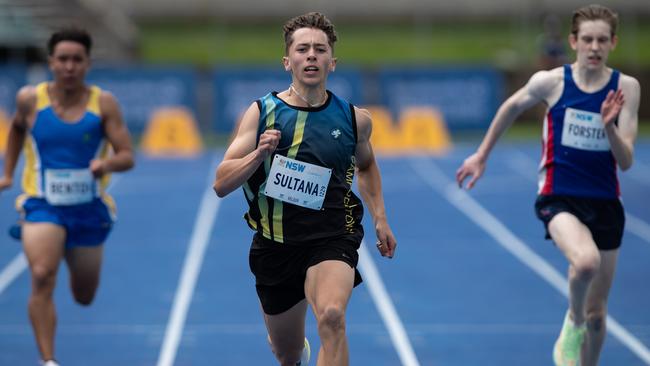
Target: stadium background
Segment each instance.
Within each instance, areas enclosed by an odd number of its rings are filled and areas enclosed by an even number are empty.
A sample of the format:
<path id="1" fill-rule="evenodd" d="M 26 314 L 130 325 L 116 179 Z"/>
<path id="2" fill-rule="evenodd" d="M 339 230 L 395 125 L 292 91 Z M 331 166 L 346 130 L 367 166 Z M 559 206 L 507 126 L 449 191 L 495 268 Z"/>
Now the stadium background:
<path id="1" fill-rule="evenodd" d="M 339 66 L 329 85 L 331 89 L 359 105 L 385 108 L 383 115 L 394 125 L 401 124 L 412 107 L 431 107 L 455 137 L 483 131 L 503 97 L 522 85 L 535 70 L 548 67 L 562 60 L 544 60 L 545 42 L 556 42 L 571 57 L 566 41 L 571 9 L 587 3 L 583 1 L 522 1 L 502 0 L 485 3 L 478 1 L 443 2 L 333 1 L 217 1 L 191 0 L 181 2 L 144 0 L 104 2 L 95 0 L 4 0 L 0 4 L 0 108 L 6 117 L 13 112 L 14 95 L 19 86 L 48 78 L 43 47 L 50 32 L 59 27 L 74 24 L 87 27 L 95 37 L 94 64 L 89 80 L 113 92 L 121 103 L 131 131 L 139 138 L 158 111 L 182 107 L 199 129 L 204 140 L 222 142 L 232 129 L 241 111 L 254 99 L 268 91 L 285 89 L 290 77 L 279 67 L 283 49 L 281 26 L 289 17 L 311 10 L 323 11 L 336 23 L 340 39 L 336 47 Z M 640 46 L 650 44 L 650 5 L 642 0 L 604 2 L 619 11 L 621 19 L 619 48 L 610 56 L 612 65 L 639 78 L 643 86 L 650 75 L 650 48 Z M 532 110 L 520 119 L 527 122 L 541 120 L 541 110 Z M 641 102 L 640 120 L 650 119 L 650 104 Z M 429 114 L 416 114 L 415 119 L 437 119 Z M 532 134 L 537 133 L 538 123 L 532 123 Z"/>
<path id="2" fill-rule="evenodd" d="M 314 1 L 102 0 L 0 0 L 0 142 L 14 107 L 14 94 L 21 85 L 48 79 L 43 48 L 50 31 L 73 23 L 88 28 L 94 36 L 93 69 L 88 79 L 113 92 L 121 102 L 128 126 L 139 143 L 136 170 L 115 176 L 111 190 L 120 207 L 120 219 L 107 245 L 102 284 L 96 301 L 90 309 L 81 309 L 70 298 L 63 266 L 55 295 L 60 320 L 57 335 L 57 357 L 67 365 L 154 365 L 272 364 L 246 264 L 246 242 L 250 234 L 241 219 L 244 202 L 239 192 L 219 201 L 210 189 L 214 168 L 242 108 L 270 89 L 283 90 L 290 80 L 279 64 L 283 51 L 281 24 L 290 17 L 312 10 L 322 11 L 335 22 L 340 38 L 336 48 L 339 65 L 328 86 L 360 105 L 373 108 L 375 141 L 392 225 L 400 241 L 400 251 L 393 261 L 382 261 L 362 249 L 364 284 L 356 290 L 350 305 L 349 332 L 353 365 L 485 365 L 508 364 L 546 365 L 566 303 L 563 276 L 567 261 L 541 238 L 541 228 L 531 212 L 536 162 L 539 156 L 540 109 L 524 114 L 508 136 L 519 140 L 495 148 L 490 173 L 469 196 L 451 184 L 459 162 L 473 150 L 500 101 L 546 63 L 541 50 L 547 25 L 557 24 L 565 48 L 571 10 L 588 2 L 569 0 L 562 1 L 468 0 L 450 2 L 343 0 Z M 650 113 L 642 95 L 640 133 L 634 169 L 621 176 L 628 220 L 625 245 L 609 311 L 621 324 L 608 337 L 603 354 L 603 365 L 650 365 L 650 294 L 647 290 L 650 220 L 646 197 L 650 179 L 650 150 L 647 143 Z M 25 307 L 30 281 L 21 249 L 2 232 L 18 218 L 12 204 L 19 187 L 0 195 L 0 365 L 35 365 L 37 356 Z M 647 0 L 605 1 L 621 13 L 620 43 L 610 63 L 650 86 L 650 7 Z M 386 320 L 386 306 L 393 300 L 407 334 Z M 311 316 L 307 331 L 314 349 L 319 345 Z M 377 300 L 377 286 L 384 278 L 384 300 Z M 435 155 L 407 155 L 403 152 L 434 151 Z"/>

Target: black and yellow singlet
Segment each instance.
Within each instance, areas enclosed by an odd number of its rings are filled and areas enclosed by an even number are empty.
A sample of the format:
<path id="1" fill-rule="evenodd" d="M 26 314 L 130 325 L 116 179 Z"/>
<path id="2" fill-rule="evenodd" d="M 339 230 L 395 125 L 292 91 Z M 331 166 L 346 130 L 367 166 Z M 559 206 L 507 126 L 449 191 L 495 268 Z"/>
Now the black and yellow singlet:
<path id="1" fill-rule="evenodd" d="M 321 106 L 314 108 L 292 106 L 279 99 L 276 92 L 270 93 L 257 101 L 260 115 L 257 137 L 268 129 L 276 129 L 281 131 L 281 139 L 275 153 L 262 164 L 243 186 L 249 209 L 245 216 L 248 225 L 264 237 L 279 243 L 302 245 L 318 240 L 339 237 L 364 235 L 361 223 L 363 208 L 360 200 L 351 190 L 355 169 L 354 157 L 357 140 L 356 120 L 353 105 L 328 91 L 327 101 Z M 317 210 L 267 197 L 264 192 L 272 162 L 276 154 L 299 161 L 324 167 L 332 170 L 322 208 Z"/>

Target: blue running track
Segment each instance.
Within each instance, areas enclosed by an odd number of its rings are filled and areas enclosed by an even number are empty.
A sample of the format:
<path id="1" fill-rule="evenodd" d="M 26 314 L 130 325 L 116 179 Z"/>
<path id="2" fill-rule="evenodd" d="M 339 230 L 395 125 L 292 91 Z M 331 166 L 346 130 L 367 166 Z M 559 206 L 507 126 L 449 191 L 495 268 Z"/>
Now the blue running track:
<path id="1" fill-rule="evenodd" d="M 536 168 L 540 152 L 538 144 L 500 144 L 493 152 L 486 174 L 472 192 L 458 190 L 454 184 L 455 169 L 476 146 L 459 144 L 445 156 L 379 157 L 384 191 L 390 222 L 399 242 L 397 256 L 390 261 L 380 257 L 372 245 L 376 239 L 368 216 L 365 220 L 368 245 L 363 248 L 361 269 L 366 282 L 355 290 L 348 309 L 348 332 L 352 365 L 530 365 L 551 365 L 551 351 L 566 309 L 566 261 L 550 242 L 543 239 L 543 227 L 532 212 L 536 188 Z M 110 191 L 118 202 L 119 220 L 107 243 L 99 293 L 91 307 L 83 308 L 73 303 L 67 283 L 67 269 L 62 265 L 55 294 L 58 316 L 56 353 L 63 366 L 274 365 L 248 265 L 248 248 L 252 234 L 242 219 L 246 206 L 241 189 L 222 200 L 211 192 L 214 171 L 224 151 L 216 150 L 192 159 L 154 159 L 139 155 L 135 171 L 115 176 Z M 635 166 L 620 176 L 628 224 L 608 308 L 612 319 L 601 360 L 602 365 L 650 365 L 650 199 L 650 142 L 637 144 Z M 2 231 L 0 238 L 0 365 L 37 365 L 38 356 L 25 307 L 31 285 L 19 244 Z M 4 231 L 18 218 L 13 208 L 17 187 L 0 195 L 0 227 Z M 309 313 L 306 333 L 311 341 L 314 361 L 319 346 L 314 319 Z"/>

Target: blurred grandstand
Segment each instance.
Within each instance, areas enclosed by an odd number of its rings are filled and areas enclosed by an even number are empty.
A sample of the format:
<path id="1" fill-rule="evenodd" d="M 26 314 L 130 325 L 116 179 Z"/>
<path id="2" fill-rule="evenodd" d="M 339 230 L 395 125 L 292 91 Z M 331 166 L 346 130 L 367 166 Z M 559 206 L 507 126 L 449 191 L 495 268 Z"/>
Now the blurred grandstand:
<path id="1" fill-rule="evenodd" d="M 297 14 L 317 10 L 322 12 L 333 18 L 341 20 L 345 19 L 368 22 L 392 20 L 399 18 L 413 19 L 422 18 L 433 20 L 453 18 L 491 18 L 528 17 L 537 13 L 552 12 L 567 14 L 574 9 L 590 3 L 583 0 L 495 0 L 489 1 L 473 0 L 451 1 L 406 0 L 396 1 L 360 0 L 351 1 L 343 0 L 317 0 L 313 1 L 273 0 L 260 1 L 254 0 L 240 0 L 236 1 L 220 0 L 114 0 L 125 12 L 138 19 L 157 17 L 173 18 L 178 17 L 203 18 L 207 16 L 220 19 L 244 20 L 268 18 L 272 19 L 283 18 Z M 650 8 L 647 0 L 633 0 L 617 1 L 607 0 L 599 3 L 609 6 L 624 14 L 650 15 Z"/>
<path id="2" fill-rule="evenodd" d="M 89 29 L 95 40 L 93 56 L 95 66 L 89 80 L 114 92 L 123 105 L 129 126 L 136 134 L 144 131 L 158 111 L 169 108 L 186 111 L 174 115 L 191 115 L 204 134 L 228 135 L 244 106 L 261 93 L 286 86 L 286 76 L 277 65 L 282 49 L 280 27 L 286 18 L 317 9 L 332 18 L 342 35 L 336 54 L 343 60 L 329 86 L 356 104 L 386 108 L 387 127 L 400 122 L 412 106 L 434 108 L 426 116 L 436 115 L 453 132 L 484 129 L 502 97 L 521 85 L 534 70 L 566 61 L 565 47 L 570 11 L 588 2 L 575 0 L 518 1 L 512 0 L 435 2 L 422 0 L 385 1 L 369 0 L 320 0 L 314 1 L 274 0 L 260 1 L 189 0 L 0 0 L 0 62 L 8 66 L 0 69 L 0 107 L 9 115 L 13 107 L 13 95 L 20 84 L 36 82 L 46 78 L 44 45 L 51 31 L 71 24 Z M 612 56 L 612 65 L 639 78 L 643 85 L 650 84 L 650 50 L 639 45 L 650 43 L 650 7 L 647 0 L 604 1 L 621 14 L 621 43 Z M 650 104 L 642 102 L 640 119 L 650 120 Z M 385 94 L 389 90 L 401 90 L 407 95 L 396 101 Z M 532 111 L 523 119 L 538 120 L 539 111 Z M 246 73 L 239 69 L 248 64 Z M 559 32 L 547 33 L 560 27 Z"/>
<path id="3" fill-rule="evenodd" d="M 108 2 L 97 0 L 0 0 L 0 61 L 11 63 L 37 62 L 45 59 L 43 48 L 49 35 L 53 30 L 72 25 L 83 27 L 89 30 L 93 35 L 96 46 L 93 53 L 101 60 L 134 60 L 137 41 L 137 28 L 132 19 L 119 8 Z"/>

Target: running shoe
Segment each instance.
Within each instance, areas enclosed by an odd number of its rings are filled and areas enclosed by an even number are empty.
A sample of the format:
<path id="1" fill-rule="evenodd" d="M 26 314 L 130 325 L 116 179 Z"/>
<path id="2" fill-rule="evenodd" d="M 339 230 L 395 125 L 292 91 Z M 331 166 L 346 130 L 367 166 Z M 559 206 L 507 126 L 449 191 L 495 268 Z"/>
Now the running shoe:
<path id="1" fill-rule="evenodd" d="M 304 347 L 302 352 L 301 359 L 297 366 L 304 366 L 308 365 L 310 358 L 311 351 L 310 349 L 310 345 L 308 340 L 305 336 L 304 345 Z"/>
<path id="2" fill-rule="evenodd" d="M 304 366 L 308 365 L 310 358 L 311 353 L 310 346 L 308 339 L 305 336 L 304 343 L 304 347 L 302 352 L 300 361 L 295 365 L 297 366 Z M 270 346 L 272 347 L 272 343 L 270 337 L 270 335 L 267 335 L 267 340 Z"/>
<path id="3" fill-rule="evenodd" d="M 10 226 L 8 232 L 9 236 L 19 241 L 21 240 L 21 228 L 20 224 L 14 224 Z"/>
<path id="4" fill-rule="evenodd" d="M 580 362 L 581 350 L 586 331 L 586 325 L 576 326 L 569 318 L 569 312 L 566 313 L 561 332 L 555 344 L 553 354 L 553 359 L 556 366 L 580 366 Z"/>

